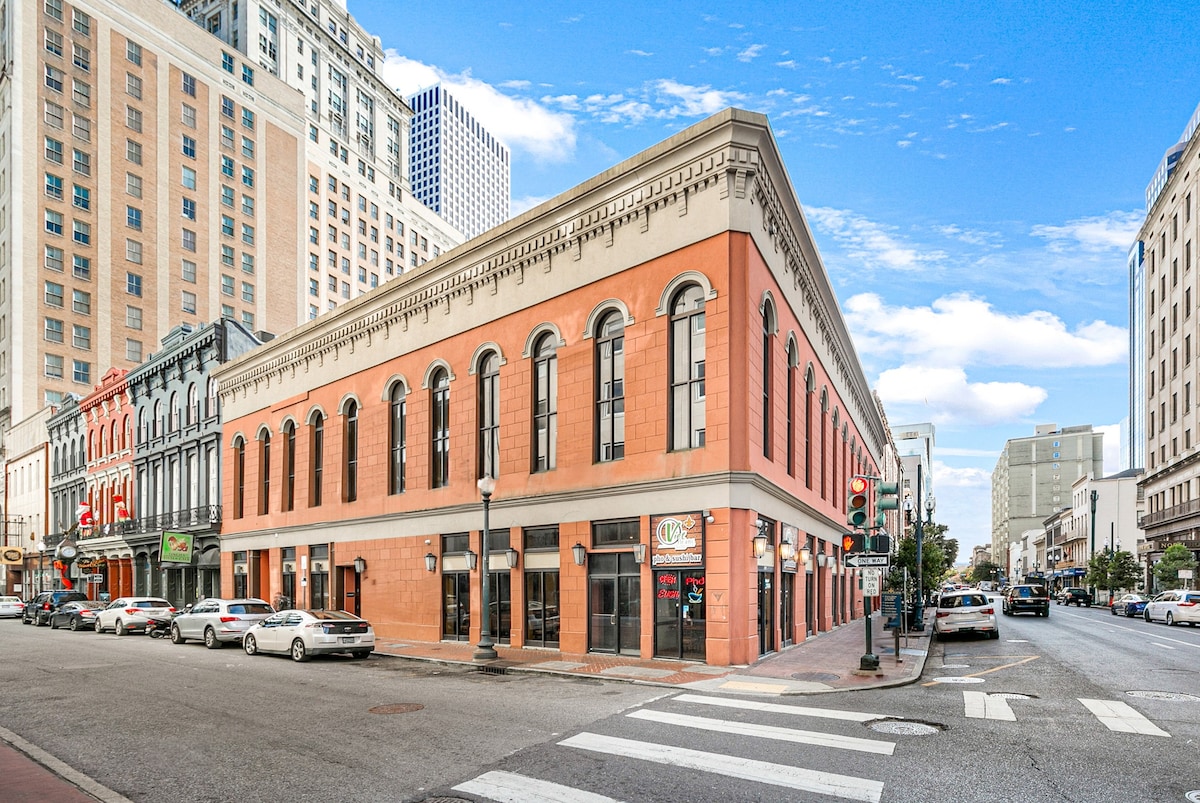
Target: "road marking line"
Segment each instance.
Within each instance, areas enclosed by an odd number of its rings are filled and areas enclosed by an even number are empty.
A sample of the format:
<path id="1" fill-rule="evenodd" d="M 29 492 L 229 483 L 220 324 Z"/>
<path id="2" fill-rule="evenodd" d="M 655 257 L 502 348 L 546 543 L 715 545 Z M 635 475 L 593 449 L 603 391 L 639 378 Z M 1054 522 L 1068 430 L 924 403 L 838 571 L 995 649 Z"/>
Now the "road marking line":
<path id="1" fill-rule="evenodd" d="M 1176 648 L 1171 646 L 1157 642 L 1151 642 L 1152 646 L 1153 645 L 1164 649 L 1173 650 Z"/>
<path id="2" fill-rule="evenodd" d="M 1092 712 L 1100 722 L 1113 731 L 1157 736 L 1170 737 L 1169 733 L 1158 728 L 1143 715 L 1124 702 L 1078 698 L 1080 702 Z"/>
<path id="3" fill-rule="evenodd" d="M 880 803 L 884 785 L 879 781 L 726 755 L 584 732 L 560 742 L 563 746 L 655 762 L 661 764 L 715 773 L 729 777 L 871 803 Z"/>
<path id="4" fill-rule="evenodd" d="M 687 693 L 673 697 L 673 701 L 742 709 L 773 713 L 863 722 L 879 719 L 894 718 L 889 715 L 862 712 L 833 710 L 738 699 L 708 697 Z"/>
<path id="5" fill-rule="evenodd" d="M 1115 625 L 1110 625 L 1110 627 L 1116 627 L 1128 633 L 1132 633 L 1142 637 L 1153 639 L 1158 638 L 1183 646 L 1200 649 L 1200 643 L 1195 643 L 1147 633 L 1145 630 L 1127 626 Z M 1078 618 L 1091 621 L 1089 617 L 1085 617 L 1079 614 L 1063 614 Z"/>
<path id="6" fill-rule="evenodd" d="M 619 803 L 615 799 L 601 795 L 550 782 L 501 771 L 491 771 L 452 788 L 455 790 L 475 794 L 500 803 Z"/>
<path id="7" fill-rule="evenodd" d="M 964 691 L 964 712 L 966 717 L 999 720 L 1016 721 L 1016 715 L 1004 698 L 990 695 L 984 692 Z"/>
<path id="8" fill-rule="evenodd" d="M 1022 659 L 1011 663 L 1002 665 L 978 672 L 959 676 L 960 677 L 976 677 L 1009 668 L 1015 667 L 1020 665 L 1040 658 L 1040 656 L 1009 656 L 1014 658 L 1019 657 Z M 928 687 L 941 684 L 942 682 L 937 680 L 922 684 L 923 686 Z M 975 656 L 977 658 L 986 656 Z"/>
<path id="9" fill-rule="evenodd" d="M 627 713 L 628 717 L 698 730 L 703 730 L 806 744 L 885 755 L 893 755 L 895 743 L 827 733 L 715 719 L 642 709 Z"/>
<path id="10" fill-rule="evenodd" d="M 762 683 L 739 681 L 729 681 L 722 684 L 719 688 L 744 691 L 749 691 L 780 694 L 788 690 L 788 686 L 766 683 Z"/>

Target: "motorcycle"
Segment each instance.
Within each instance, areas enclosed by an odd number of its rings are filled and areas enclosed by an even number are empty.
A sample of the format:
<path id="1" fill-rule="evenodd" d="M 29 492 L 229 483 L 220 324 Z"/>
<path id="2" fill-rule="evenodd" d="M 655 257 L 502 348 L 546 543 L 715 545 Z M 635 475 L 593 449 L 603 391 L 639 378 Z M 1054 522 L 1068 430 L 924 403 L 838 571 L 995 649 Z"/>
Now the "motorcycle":
<path id="1" fill-rule="evenodd" d="M 151 617 L 147 619 L 146 632 L 151 638 L 160 639 L 169 636 L 174 615 L 162 616 Z"/>

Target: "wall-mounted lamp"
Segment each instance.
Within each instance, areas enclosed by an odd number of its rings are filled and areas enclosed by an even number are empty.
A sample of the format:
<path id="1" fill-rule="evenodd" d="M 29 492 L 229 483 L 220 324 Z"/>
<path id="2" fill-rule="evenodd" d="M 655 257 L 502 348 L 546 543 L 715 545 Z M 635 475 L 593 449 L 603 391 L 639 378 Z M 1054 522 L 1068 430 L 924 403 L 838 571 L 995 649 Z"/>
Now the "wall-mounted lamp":
<path id="1" fill-rule="evenodd" d="M 808 547 L 801 547 L 799 555 L 799 563 L 806 565 L 808 564 L 811 558 L 811 553 Z"/>
<path id="2" fill-rule="evenodd" d="M 431 573 L 436 571 L 437 565 L 437 558 L 431 551 L 425 555 L 425 568 Z"/>
<path id="3" fill-rule="evenodd" d="M 478 554 L 469 549 L 464 552 L 468 570 L 473 572 L 476 568 L 478 563 Z"/>
<path id="4" fill-rule="evenodd" d="M 710 524 L 716 520 L 709 509 L 703 509 L 703 516 L 706 522 Z"/>
<path id="5" fill-rule="evenodd" d="M 235 568 L 235 574 L 246 574 L 246 565 L 236 565 Z"/>
<path id="6" fill-rule="evenodd" d="M 583 566 L 586 559 L 586 549 L 579 541 L 571 548 L 575 564 L 579 566 Z"/>
<path id="7" fill-rule="evenodd" d="M 782 542 L 779 549 L 781 561 L 789 561 L 793 559 L 795 555 L 795 548 L 793 544 L 789 542 Z"/>
<path id="8" fill-rule="evenodd" d="M 818 553 L 816 557 L 818 567 L 824 567 L 827 563 L 827 555 L 824 553 Z"/>
<path id="9" fill-rule="evenodd" d="M 753 554 L 756 559 L 762 558 L 766 553 L 768 542 L 768 538 L 765 532 L 767 523 L 760 519 L 755 520 L 755 528 L 756 534 L 752 539 Z"/>
<path id="10" fill-rule="evenodd" d="M 360 556 L 354 559 L 353 563 L 356 574 L 360 575 L 364 573 L 366 568 L 366 561 Z"/>
<path id="11" fill-rule="evenodd" d="M 519 556 L 519 552 L 511 546 L 505 550 L 507 565 L 510 569 L 516 568 L 518 566 Z"/>
<path id="12" fill-rule="evenodd" d="M 633 545 L 633 553 L 636 564 L 644 564 L 646 557 L 646 545 L 641 543 Z"/>

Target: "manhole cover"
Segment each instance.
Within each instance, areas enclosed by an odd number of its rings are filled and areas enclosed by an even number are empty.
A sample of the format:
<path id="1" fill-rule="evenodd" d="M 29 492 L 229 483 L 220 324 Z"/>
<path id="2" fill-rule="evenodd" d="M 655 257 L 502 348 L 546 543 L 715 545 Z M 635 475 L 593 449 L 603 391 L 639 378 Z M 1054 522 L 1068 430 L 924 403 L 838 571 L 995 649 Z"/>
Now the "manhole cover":
<path id="1" fill-rule="evenodd" d="M 1148 699 L 1195 702 L 1200 701 L 1200 697 L 1185 693 L 1155 691 L 1135 690 L 1125 692 L 1127 695 L 1142 699 Z"/>
<path id="2" fill-rule="evenodd" d="M 954 669 L 969 668 L 969 665 L 965 664 L 943 664 L 942 669 Z"/>
<path id="3" fill-rule="evenodd" d="M 1191 803 L 1200 803 L 1200 790 L 1195 790 L 1185 793 L 1185 799 Z"/>
<path id="4" fill-rule="evenodd" d="M 376 706 L 369 709 L 369 713 L 378 714 L 395 714 L 415 712 L 423 709 L 424 705 L 415 703 L 400 703 L 398 704 L 391 704 Z"/>
<path id="5" fill-rule="evenodd" d="M 837 680 L 841 677 L 836 673 L 819 672 L 801 672 L 797 673 L 793 673 L 791 677 L 796 680 L 820 682 L 833 681 Z"/>
<path id="6" fill-rule="evenodd" d="M 944 727 L 923 722 L 887 720 L 870 723 L 868 727 L 875 732 L 896 735 L 904 735 L 921 736 L 938 734 Z"/>
<path id="7" fill-rule="evenodd" d="M 960 683 L 964 684 L 975 683 L 983 683 L 985 679 L 974 677 L 949 676 L 933 678 L 935 682 L 942 683 Z"/>

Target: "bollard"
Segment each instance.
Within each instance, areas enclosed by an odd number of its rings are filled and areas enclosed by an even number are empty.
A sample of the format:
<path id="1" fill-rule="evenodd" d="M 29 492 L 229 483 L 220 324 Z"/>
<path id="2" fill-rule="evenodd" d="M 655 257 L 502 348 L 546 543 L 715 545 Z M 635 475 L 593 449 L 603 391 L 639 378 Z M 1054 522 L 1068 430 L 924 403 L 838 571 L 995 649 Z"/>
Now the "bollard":
<path id="1" fill-rule="evenodd" d="M 900 627 L 898 626 L 893 628 L 894 642 L 894 652 L 896 663 L 903 663 L 903 658 L 901 657 L 900 646 Z"/>

